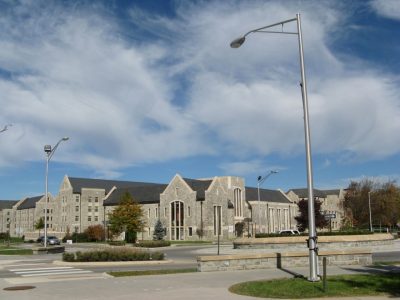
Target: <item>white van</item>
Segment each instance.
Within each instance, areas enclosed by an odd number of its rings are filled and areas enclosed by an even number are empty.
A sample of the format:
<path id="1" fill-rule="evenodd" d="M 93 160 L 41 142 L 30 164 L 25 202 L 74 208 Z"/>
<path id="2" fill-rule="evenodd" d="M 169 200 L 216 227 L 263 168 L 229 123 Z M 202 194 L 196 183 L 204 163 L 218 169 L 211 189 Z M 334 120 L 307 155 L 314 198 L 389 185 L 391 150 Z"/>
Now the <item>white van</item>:
<path id="1" fill-rule="evenodd" d="M 281 230 L 279 231 L 279 235 L 289 236 L 290 235 L 300 235 L 300 232 L 297 230 L 288 229 L 286 230 Z"/>

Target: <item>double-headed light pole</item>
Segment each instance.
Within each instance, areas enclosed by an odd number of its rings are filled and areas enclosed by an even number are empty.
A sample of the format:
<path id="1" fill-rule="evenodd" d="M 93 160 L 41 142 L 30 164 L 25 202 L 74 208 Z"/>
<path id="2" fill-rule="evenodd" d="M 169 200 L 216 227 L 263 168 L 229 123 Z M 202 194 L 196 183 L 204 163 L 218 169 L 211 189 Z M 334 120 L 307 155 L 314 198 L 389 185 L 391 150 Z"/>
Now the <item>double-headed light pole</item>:
<path id="1" fill-rule="evenodd" d="M 310 133 L 307 92 L 304 60 L 303 45 L 300 14 L 298 13 L 295 18 L 283 21 L 259 28 L 248 31 L 247 33 L 231 42 L 230 46 L 233 48 L 238 48 L 245 42 L 246 36 L 252 33 L 268 33 L 291 34 L 298 35 L 299 55 L 300 61 L 301 79 L 300 83 L 303 103 L 304 119 L 305 142 L 306 154 L 307 177 L 308 197 L 308 208 L 309 230 L 309 237 L 308 242 L 309 254 L 310 274 L 308 278 L 309 281 L 317 281 L 319 280 L 317 272 L 318 268 L 317 245 L 317 236 L 315 226 L 314 201 L 313 190 L 313 180 L 312 169 L 311 150 Z M 283 25 L 292 22 L 297 22 L 297 32 L 288 32 L 283 30 Z M 265 30 L 277 26 L 282 26 L 282 31 Z"/>
<path id="2" fill-rule="evenodd" d="M 260 196 L 260 186 L 265 182 L 267 178 L 273 174 L 277 174 L 279 172 L 275 170 L 271 170 L 267 175 L 263 176 L 258 176 L 257 181 L 258 199 L 258 224 L 259 232 L 261 232 L 261 213 Z"/>
<path id="3" fill-rule="evenodd" d="M 46 154 L 46 162 L 45 183 L 45 204 L 44 223 L 44 247 L 47 247 L 47 220 L 48 200 L 48 172 L 49 162 L 54 154 L 57 148 L 61 142 L 69 140 L 69 137 L 65 137 L 61 139 L 60 139 L 52 149 L 52 145 L 46 145 L 44 146 L 44 150 Z"/>

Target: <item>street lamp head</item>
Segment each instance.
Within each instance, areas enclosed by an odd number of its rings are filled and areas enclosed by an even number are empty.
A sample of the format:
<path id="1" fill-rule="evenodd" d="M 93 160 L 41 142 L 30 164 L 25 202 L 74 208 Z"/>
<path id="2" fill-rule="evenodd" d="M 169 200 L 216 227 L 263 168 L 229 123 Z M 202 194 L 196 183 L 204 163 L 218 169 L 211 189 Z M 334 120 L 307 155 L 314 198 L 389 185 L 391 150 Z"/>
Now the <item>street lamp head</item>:
<path id="1" fill-rule="evenodd" d="M 243 36 L 241 37 L 240 37 L 234 40 L 230 43 L 230 47 L 233 48 L 239 48 L 245 41 L 245 37 Z"/>
<path id="2" fill-rule="evenodd" d="M 46 154 L 51 153 L 52 149 L 52 146 L 50 145 L 45 145 L 44 148 L 44 152 L 48 153 Z"/>
<path id="3" fill-rule="evenodd" d="M 258 176 L 257 179 L 257 181 L 260 181 L 262 178 L 262 176 Z"/>
<path id="4" fill-rule="evenodd" d="M 273 170 L 272 169 L 271 174 L 277 174 L 279 172 L 277 170 Z"/>
<path id="5" fill-rule="evenodd" d="M 65 141 L 69 140 L 69 137 L 63 137 L 62 140 Z"/>

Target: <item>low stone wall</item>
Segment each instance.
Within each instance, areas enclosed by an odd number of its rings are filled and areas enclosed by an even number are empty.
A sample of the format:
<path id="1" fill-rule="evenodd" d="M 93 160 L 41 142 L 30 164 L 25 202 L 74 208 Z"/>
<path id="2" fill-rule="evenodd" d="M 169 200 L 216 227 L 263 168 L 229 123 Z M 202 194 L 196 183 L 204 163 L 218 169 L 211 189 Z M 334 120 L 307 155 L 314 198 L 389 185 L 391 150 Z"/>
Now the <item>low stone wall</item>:
<path id="1" fill-rule="evenodd" d="M 278 268 L 286 268 L 308 266 L 309 264 L 309 256 L 308 252 L 289 252 L 285 253 L 269 253 L 255 254 L 233 255 L 205 256 L 199 256 L 197 259 L 198 271 L 202 272 L 215 271 L 224 271 L 257 269 Z M 321 265 L 323 257 L 327 257 L 327 265 L 368 265 L 372 264 L 372 255 L 371 251 L 358 249 L 359 250 L 331 251 L 320 251 L 318 258 Z"/>
<path id="2" fill-rule="evenodd" d="M 63 246 L 50 246 L 46 247 L 34 247 L 32 248 L 33 254 L 44 254 L 57 253 L 61 253 L 65 252 L 65 247 Z"/>
<path id="3" fill-rule="evenodd" d="M 318 237 L 318 246 L 320 250 L 331 250 L 355 248 L 370 248 L 379 249 L 379 247 L 383 247 L 389 245 L 394 245 L 394 238 L 391 234 L 385 233 L 380 234 L 362 235 L 325 236 Z M 289 236 L 285 237 L 259 238 L 243 238 L 233 241 L 234 249 L 282 249 L 294 251 L 301 251 L 305 249 L 308 236 Z"/>

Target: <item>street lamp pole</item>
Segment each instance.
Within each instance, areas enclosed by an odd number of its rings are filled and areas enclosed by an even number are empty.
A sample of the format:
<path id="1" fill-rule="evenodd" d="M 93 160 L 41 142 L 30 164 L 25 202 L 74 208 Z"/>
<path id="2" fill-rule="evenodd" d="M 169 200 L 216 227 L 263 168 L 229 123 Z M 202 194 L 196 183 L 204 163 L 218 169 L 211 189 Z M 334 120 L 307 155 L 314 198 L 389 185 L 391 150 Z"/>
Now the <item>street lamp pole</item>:
<path id="1" fill-rule="evenodd" d="M 70 138 L 69 137 L 65 137 L 61 139 L 60 139 L 52 149 L 52 145 L 46 145 L 44 146 L 44 150 L 46 154 L 46 161 L 45 182 L 45 204 L 44 223 L 44 247 L 47 247 L 47 220 L 48 200 L 48 172 L 49 162 L 57 148 L 62 141 L 66 141 Z"/>
<path id="2" fill-rule="evenodd" d="M 314 203 L 313 186 L 312 164 L 311 153 L 310 128 L 309 124 L 308 101 L 306 82 L 304 59 L 303 43 L 300 14 L 298 13 L 295 18 L 290 19 L 252 30 L 248 32 L 243 36 L 232 41 L 230 45 L 233 48 L 238 48 L 245 42 L 246 36 L 252 33 L 268 33 L 291 34 L 298 35 L 299 55 L 300 61 L 301 79 L 300 86 L 301 88 L 304 116 L 305 145 L 306 155 L 307 180 L 308 196 L 308 208 L 309 230 L 309 237 L 308 241 L 310 273 L 308 280 L 311 281 L 317 281 L 319 280 L 317 272 L 318 267 L 317 246 L 317 237 L 315 225 Z M 295 21 L 297 24 L 297 32 L 291 32 L 283 31 L 283 25 Z M 265 30 L 273 27 L 278 26 L 278 25 L 282 26 L 282 31 Z"/>
<path id="3" fill-rule="evenodd" d="M 261 231 L 261 211 L 260 194 L 260 185 L 264 183 L 268 177 L 274 174 L 278 173 L 278 171 L 272 170 L 266 175 L 264 176 L 258 176 L 257 180 L 258 198 L 258 225 L 259 223 L 258 227 L 260 233 Z"/>
<path id="4" fill-rule="evenodd" d="M 371 192 L 370 190 L 368 193 L 369 210 L 369 218 L 370 228 L 370 232 L 373 232 L 372 224 L 372 220 L 371 205 L 371 200 L 370 196 Z"/>

